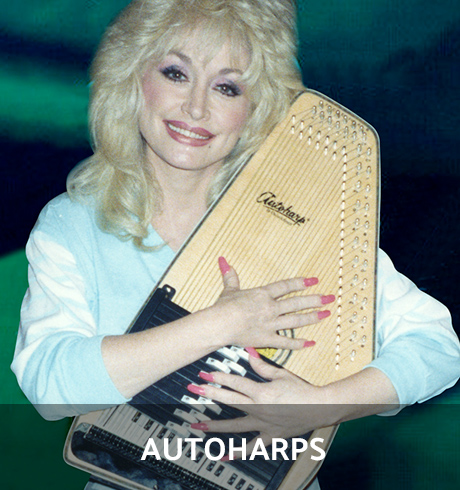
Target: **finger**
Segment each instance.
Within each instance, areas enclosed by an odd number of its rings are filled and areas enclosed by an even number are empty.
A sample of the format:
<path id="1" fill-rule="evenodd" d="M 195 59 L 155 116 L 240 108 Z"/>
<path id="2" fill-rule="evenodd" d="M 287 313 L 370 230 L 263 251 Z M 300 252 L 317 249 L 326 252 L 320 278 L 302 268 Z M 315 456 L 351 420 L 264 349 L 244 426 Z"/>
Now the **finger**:
<path id="1" fill-rule="evenodd" d="M 220 270 L 223 278 L 224 292 L 230 290 L 239 290 L 240 288 L 239 280 L 238 276 L 236 272 L 228 263 L 224 257 L 219 257 L 218 261 Z"/>
<path id="2" fill-rule="evenodd" d="M 209 382 L 224 386 L 252 398 L 254 394 L 260 388 L 260 383 L 254 381 L 242 376 L 224 373 L 220 371 L 216 371 L 211 373 L 200 372 L 199 376 L 203 379 Z M 249 362 L 252 368 L 261 376 L 267 380 L 279 379 L 285 371 L 277 366 L 268 363 L 262 359 L 256 349 L 250 348 L 246 348 L 249 354 Z M 294 339 L 301 342 L 304 343 L 303 339 Z"/>
<path id="3" fill-rule="evenodd" d="M 276 322 L 275 327 L 278 331 L 282 330 L 286 330 L 300 328 L 304 326 L 315 324 L 319 322 L 323 319 L 329 317 L 331 314 L 330 310 L 321 310 L 312 312 L 291 314 L 289 315 L 284 315 L 278 318 Z"/>
<path id="4" fill-rule="evenodd" d="M 244 394 L 239 391 L 232 391 L 224 388 L 220 388 L 215 386 L 209 385 L 192 385 L 187 385 L 187 389 L 191 392 L 207 398 L 211 399 L 216 402 L 222 403 L 228 405 L 240 405 L 253 403 L 252 399 L 248 396 Z"/>
<path id="5" fill-rule="evenodd" d="M 288 279 L 279 281 L 264 286 L 264 289 L 269 293 L 272 298 L 276 299 L 291 293 L 295 292 L 304 291 L 306 288 L 309 280 L 302 278 L 292 278 Z"/>
<path id="6" fill-rule="evenodd" d="M 278 314 L 282 315 L 299 311 L 310 308 L 316 308 L 320 307 L 324 304 L 322 298 L 324 297 L 320 295 L 310 295 L 306 296 L 296 296 L 283 299 L 277 301 Z"/>
<path id="7" fill-rule="evenodd" d="M 292 278 L 285 280 L 279 281 L 269 284 L 263 287 L 265 288 L 272 298 L 276 299 L 291 293 L 295 292 L 304 291 L 306 287 L 303 278 Z"/>
<path id="8" fill-rule="evenodd" d="M 213 398 L 224 403 L 248 403 L 252 399 L 251 395 L 257 391 L 259 383 L 242 376 L 223 373 L 219 371 L 209 373 L 200 372 L 199 376 L 206 381 L 228 388 L 233 391 L 218 388 L 211 385 L 206 390 L 206 396 Z M 231 399 L 231 394 L 240 394 L 246 398 L 240 398 L 239 401 Z"/>
<path id="9" fill-rule="evenodd" d="M 284 369 L 272 365 L 264 361 L 263 359 L 250 356 L 249 358 L 249 362 L 254 371 L 258 374 L 265 379 L 270 380 L 278 379 L 284 376 Z"/>
<path id="10" fill-rule="evenodd" d="M 299 350 L 305 348 L 313 347 L 315 344 L 315 340 L 302 339 L 298 339 L 285 336 L 278 334 L 274 336 L 272 341 L 269 341 L 269 346 L 272 348 L 291 350 Z"/>

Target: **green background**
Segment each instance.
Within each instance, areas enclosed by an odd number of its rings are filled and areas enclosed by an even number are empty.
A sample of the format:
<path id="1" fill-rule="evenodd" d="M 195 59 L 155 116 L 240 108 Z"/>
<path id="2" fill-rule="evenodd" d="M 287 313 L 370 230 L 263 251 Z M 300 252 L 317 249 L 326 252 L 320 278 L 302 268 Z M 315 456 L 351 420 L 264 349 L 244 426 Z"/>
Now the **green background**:
<path id="1" fill-rule="evenodd" d="M 327 2 L 299 1 L 300 59 L 306 85 L 328 95 L 369 121 L 380 133 L 382 154 L 382 244 L 399 268 L 425 290 L 450 306 L 457 327 L 460 314 L 458 301 L 460 190 L 460 169 L 457 148 L 460 107 L 458 89 L 460 82 L 460 6 L 458 1 L 390 0 L 334 0 Z M 86 475 L 63 464 L 61 452 L 69 421 L 46 422 L 29 406 L 9 368 L 12 356 L 19 317 L 20 303 L 27 286 L 27 267 L 24 252 L 26 238 L 43 204 L 65 189 L 65 177 L 70 169 L 90 152 L 86 128 L 88 65 L 104 27 L 127 1 L 21 0 L 2 4 L 0 40 L 3 61 L 0 67 L 0 117 L 3 154 L 0 177 L 2 233 L 0 237 L 0 401 L 2 489 L 81 489 L 87 479 Z M 406 409 L 396 417 L 375 417 L 343 424 L 320 476 L 323 490 L 339 488 L 378 489 L 455 489 L 459 487 L 460 426 L 459 411 L 460 390 L 458 386 L 431 403 Z"/>

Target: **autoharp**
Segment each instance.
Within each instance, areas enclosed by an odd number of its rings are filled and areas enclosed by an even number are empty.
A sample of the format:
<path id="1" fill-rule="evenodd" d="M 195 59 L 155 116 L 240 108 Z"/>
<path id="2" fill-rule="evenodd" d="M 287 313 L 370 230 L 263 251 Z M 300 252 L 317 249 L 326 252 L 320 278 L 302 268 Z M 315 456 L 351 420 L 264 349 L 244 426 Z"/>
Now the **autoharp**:
<path id="1" fill-rule="evenodd" d="M 239 170 L 187 241 L 158 284 L 131 327 L 131 331 L 149 328 L 212 305 L 222 291 L 222 279 L 216 263 L 219 256 L 224 256 L 239 274 L 241 288 L 252 288 L 290 277 L 319 277 L 319 284 L 309 289 L 309 293 L 336 294 L 330 316 L 319 323 L 281 334 L 316 340 L 316 347 L 301 351 L 263 350 L 267 358 L 315 385 L 324 385 L 356 373 L 372 360 L 374 348 L 375 276 L 378 239 L 379 189 L 379 149 L 377 133 L 366 122 L 332 100 L 308 89 L 296 99 L 287 116 L 272 132 L 256 154 Z M 189 447 L 178 462 L 150 457 L 141 462 L 141 456 L 148 439 L 199 437 L 189 428 L 192 422 L 215 418 L 235 417 L 233 409 L 191 396 L 186 389 L 187 383 L 199 383 L 198 371 L 220 369 L 256 378 L 241 348 L 228 346 L 165 378 L 135 397 L 129 404 L 77 417 L 66 442 L 65 457 L 67 462 L 121 487 L 137 489 L 155 488 L 158 478 L 169 478 L 190 489 L 220 489 L 257 490 L 278 488 L 288 490 L 304 488 L 315 475 L 320 465 L 307 450 L 295 461 L 229 461 L 191 460 Z M 316 430 L 309 437 L 323 438 L 325 451 L 337 429 L 333 427 Z"/>

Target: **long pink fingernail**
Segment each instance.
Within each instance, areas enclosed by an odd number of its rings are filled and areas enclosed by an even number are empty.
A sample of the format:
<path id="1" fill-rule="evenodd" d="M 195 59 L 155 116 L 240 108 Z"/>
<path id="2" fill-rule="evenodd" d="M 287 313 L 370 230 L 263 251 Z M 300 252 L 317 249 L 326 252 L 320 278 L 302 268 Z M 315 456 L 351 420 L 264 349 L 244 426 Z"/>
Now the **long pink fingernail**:
<path id="1" fill-rule="evenodd" d="M 326 296 L 321 296 L 321 302 L 323 305 L 331 303 L 335 301 L 335 296 L 333 295 L 324 295 Z"/>
<path id="2" fill-rule="evenodd" d="M 303 282 L 306 287 L 312 286 L 318 284 L 319 281 L 318 278 L 314 277 L 310 278 L 305 278 Z"/>
<path id="3" fill-rule="evenodd" d="M 208 425 L 205 423 L 201 422 L 199 423 L 194 423 L 190 424 L 190 427 L 194 429 L 206 431 L 209 430 Z"/>
<path id="4" fill-rule="evenodd" d="M 218 262 L 220 270 L 222 274 L 223 275 L 227 274 L 230 270 L 230 267 L 228 263 L 225 258 L 221 256 L 221 257 L 218 258 Z"/>
<path id="5" fill-rule="evenodd" d="M 205 394 L 205 389 L 202 387 L 197 385 L 191 384 L 190 383 L 187 387 L 187 390 L 195 394 L 202 396 Z"/>
<path id="6" fill-rule="evenodd" d="M 316 343 L 315 341 L 305 341 L 303 345 L 304 349 L 305 348 L 311 347 L 317 344 Z"/>
<path id="7" fill-rule="evenodd" d="M 210 382 L 214 382 L 214 376 L 211 374 L 206 372 L 200 371 L 199 373 L 199 377 L 206 381 Z"/>
<path id="8" fill-rule="evenodd" d="M 260 356 L 256 349 L 251 347 L 246 347 L 245 349 L 249 354 L 251 357 L 259 359 L 260 357 Z"/>
<path id="9" fill-rule="evenodd" d="M 329 310 L 326 310 L 322 311 L 318 311 L 317 314 L 319 320 L 321 320 L 331 315 L 331 312 Z"/>
<path id="10" fill-rule="evenodd" d="M 230 460 L 230 456 L 228 455 L 224 455 L 221 459 L 220 461 L 223 462 L 229 461 Z"/>

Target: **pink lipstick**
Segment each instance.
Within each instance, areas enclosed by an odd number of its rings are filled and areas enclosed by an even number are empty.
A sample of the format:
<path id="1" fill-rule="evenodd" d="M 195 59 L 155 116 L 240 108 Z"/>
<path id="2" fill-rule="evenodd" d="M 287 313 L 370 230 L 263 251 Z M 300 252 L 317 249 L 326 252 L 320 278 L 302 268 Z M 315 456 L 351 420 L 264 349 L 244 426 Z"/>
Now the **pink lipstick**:
<path id="1" fill-rule="evenodd" d="M 215 135 L 204 129 L 199 127 L 191 127 L 187 124 L 185 122 L 172 120 L 163 120 L 168 133 L 172 138 L 180 143 L 192 146 L 206 146 Z"/>

